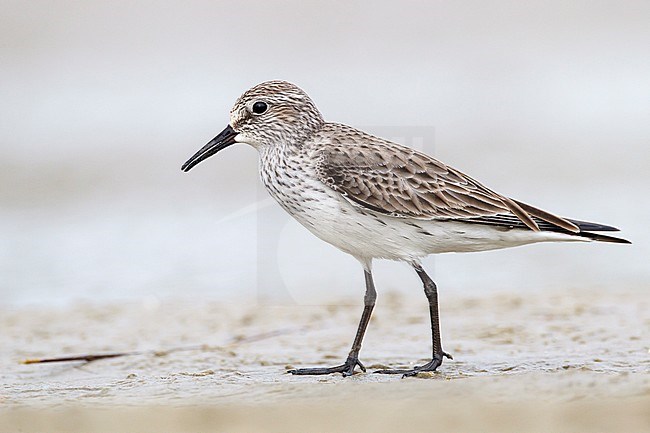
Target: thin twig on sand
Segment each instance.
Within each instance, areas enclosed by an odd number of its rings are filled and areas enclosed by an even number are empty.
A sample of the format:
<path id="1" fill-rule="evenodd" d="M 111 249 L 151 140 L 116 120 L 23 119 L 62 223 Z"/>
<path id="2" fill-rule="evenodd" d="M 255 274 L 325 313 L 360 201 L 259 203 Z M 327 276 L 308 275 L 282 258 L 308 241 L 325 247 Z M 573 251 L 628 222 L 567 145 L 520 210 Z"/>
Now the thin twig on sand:
<path id="1" fill-rule="evenodd" d="M 137 355 L 147 355 L 164 356 L 176 352 L 204 350 L 202 351 L 221 350 L 241 345 L 264 340 L 305 330 L 303 326 L 302 328 L 287 328 L 274 330 L 247 336 L 240 336 L 232 337 L 228 343 L 219 346 L 203 345 L 184 346 L 171 348 L 166 350 L 154 350 L 123 352 L 99 354 L 91 354 L 72 356 L 31 359 L 22 360 L 21 364 L 34 364 L 53 363 L 83 361 L 85 363 L 89 363 L 98 360 Z"/>

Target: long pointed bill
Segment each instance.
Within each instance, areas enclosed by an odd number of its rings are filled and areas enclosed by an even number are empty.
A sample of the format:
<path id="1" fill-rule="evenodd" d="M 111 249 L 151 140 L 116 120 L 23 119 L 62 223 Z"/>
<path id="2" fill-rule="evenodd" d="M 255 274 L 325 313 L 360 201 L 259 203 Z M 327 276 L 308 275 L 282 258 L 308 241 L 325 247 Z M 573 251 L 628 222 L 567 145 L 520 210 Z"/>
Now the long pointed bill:
<path id="1" fill-rule="evenodd" d="M 238 133 L 228 125 L 225 129 L 203 147 L 186 162 L 185 162 L 181 168 L 182 171 L 187 172 L 202 161 L 231 145 L 236 143 L 235 138 Z"/>

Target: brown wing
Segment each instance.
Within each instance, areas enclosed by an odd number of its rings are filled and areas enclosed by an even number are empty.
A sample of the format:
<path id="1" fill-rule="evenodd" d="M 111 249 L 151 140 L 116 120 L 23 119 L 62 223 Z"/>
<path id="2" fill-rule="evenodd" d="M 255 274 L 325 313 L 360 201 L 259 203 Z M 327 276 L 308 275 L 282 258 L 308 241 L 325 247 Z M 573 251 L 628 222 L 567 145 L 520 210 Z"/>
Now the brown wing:
<path id="1" fill-rule="evenodd" d="M 323 182 L 352 201 L 368 209 L 394 216 L 428 219 L 478 219 L 500 215 L 514 215 L 529 228 L 536 231 L 541 230 L 532 216 L 573 232 L 580 231 L 575 225 L 561 218 L 503 196 L 487 188 L 475 180 L 435 159 L 411 149 L 370 136 L 364 137 L 349 137 L 345 142 L 335 140 L 322 148 L 320 171 Z"/>

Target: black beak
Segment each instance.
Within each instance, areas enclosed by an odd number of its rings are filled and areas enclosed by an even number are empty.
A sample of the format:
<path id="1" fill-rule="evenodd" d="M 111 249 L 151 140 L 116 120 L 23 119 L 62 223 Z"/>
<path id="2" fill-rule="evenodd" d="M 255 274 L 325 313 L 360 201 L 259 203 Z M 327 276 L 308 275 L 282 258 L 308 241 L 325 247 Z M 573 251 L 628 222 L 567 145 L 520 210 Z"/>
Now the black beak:
<path id="1" fill-rule="evenodd" d="M 238 134 L 229 124 L 225 129 L 209 142 L 189 159 L 181 168 L 182 171 L 187 172 L 197 164 L 229 146 L 236 143 L 235 138 Z"/>

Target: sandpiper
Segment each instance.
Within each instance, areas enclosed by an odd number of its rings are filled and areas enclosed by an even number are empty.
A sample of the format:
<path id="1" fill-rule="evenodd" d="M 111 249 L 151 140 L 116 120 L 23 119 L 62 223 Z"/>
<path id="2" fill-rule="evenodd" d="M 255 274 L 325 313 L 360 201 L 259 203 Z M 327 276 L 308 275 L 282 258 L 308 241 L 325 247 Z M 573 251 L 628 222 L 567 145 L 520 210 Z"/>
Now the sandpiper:
<path id="1" fill-rule="evenodd" d="M 504 248 L 539 242 L 594 241 L 625 243 L 630 241 L 594 232 L 619 231 L 611 226 L 560 217 L 495 192 L 462 172 L 418 151 L 371 135 L 346 125 L 326 122 L 314 103 L 304 91 L 289 82 L 276 80 L 258 84 L 239 97 L 231 111 L 229 125 L 187 161 L 181 168 L 186 172 L 205 159 L 236 143 L 245 143 L 259 150 L 261 180 L 270 194 L 287 212 L 316 236 L 355 257 L 362 265 L 365 277 L 364 309 L 351 349 L 344 363 L 335 367 L 294 369 L 289 372 L 296 375 L 316 375 L 338 373 L 348 376 L 354 374 L 357 366 L 366 371 L 359 358 L 362 341 L 375 304 L 376 294 L 372 273 L 372 259 L 385 259 L 403 261 L 411 265 L 422 281 L 429 305 L 433 348 L 431 362 L 409 369 L 384 369 L 376 373 L 412 375 L 425 371 L 435 371 L 449 354 L 443 351 L 440 336 L 437 287 L 422 267 L 421 260 L 426 255 L 449 252 L 471 252 Z"/>

